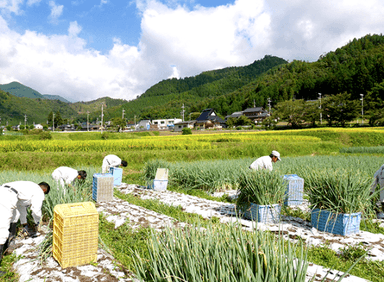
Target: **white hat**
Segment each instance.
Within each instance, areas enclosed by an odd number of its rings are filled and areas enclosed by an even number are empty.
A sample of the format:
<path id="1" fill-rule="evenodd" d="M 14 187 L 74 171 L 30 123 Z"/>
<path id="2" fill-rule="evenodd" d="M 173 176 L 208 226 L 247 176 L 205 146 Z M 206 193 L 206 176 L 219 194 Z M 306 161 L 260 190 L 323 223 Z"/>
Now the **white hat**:
<path id="1" fill-rule="evenodd" d="M 273 150 L 271 154 L 276 157 L 277 157 L 278 160 L 281 161 L 280 154 L 278 151 Z"/>

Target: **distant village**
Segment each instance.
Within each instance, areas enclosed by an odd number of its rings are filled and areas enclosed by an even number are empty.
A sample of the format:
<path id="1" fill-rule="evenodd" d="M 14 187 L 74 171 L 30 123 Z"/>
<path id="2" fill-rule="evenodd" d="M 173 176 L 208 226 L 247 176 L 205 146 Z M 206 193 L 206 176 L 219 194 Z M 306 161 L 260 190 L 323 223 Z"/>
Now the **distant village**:
<path id="1" fill-rule="evenodd" d="M 120 129 L 121 132 L 154 130 L 171 130 L 175 132 L 181 132 L 183 128 L 198 129 L 220 129 L 227 128 L 227 122 L 230 117 L 235 119 L 245 115 L 254 125 L 261 125 L 264 119 L 271 114 L 262 107 L 254 107 L 252 108 L 248 108 L 243 111 L 235 112 L 225 117 L 224 120 L 217 115 L 214 109 L 210 108 L 204 110 L 196 120 L 189 120 L 187 121 L 179 118 L 169 119 L 141 120 L 132 124 L 128 123 L 125 128 Z M 92 131 L 109 130 L 112 124 L 111 121 L 107 121 L 101 124 L 101 122 L 95 123 L 90 123 L 84 122 L 77 128 L 72 124 L 61 125 L 57 127 L 49 127 L 44 129 L 51 130 L 62 131 Z M 32 128 L 43 130 L 44 126 L 40 124 L 34 124 Z M 21 124 L 12 127 L 12 130 L 17 131 L 21 129 Z M 1 128 L 5 131 L 7 127 L 3 126 Z"/>

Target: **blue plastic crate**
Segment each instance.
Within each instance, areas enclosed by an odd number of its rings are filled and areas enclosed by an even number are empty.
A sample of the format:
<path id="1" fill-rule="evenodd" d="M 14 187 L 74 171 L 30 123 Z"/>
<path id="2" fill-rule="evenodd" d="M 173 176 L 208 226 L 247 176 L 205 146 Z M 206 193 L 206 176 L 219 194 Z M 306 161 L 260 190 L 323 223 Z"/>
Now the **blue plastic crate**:
<path id="1" fill-rule="evenodd" d="M 263 223 L 276 223 L 280 222 L 280 219 L 281 207 L 279 204 L 267 205 L 260 205 L 252 203 L 250 203 L 250 204 L 243 212 L 243 214 L 244 218 L 255 221 Z"/>
<path id="2" fill-rule="evenodd" d="M 344 236 L 359 233 L 360 224 L 361 218 L 361 213 L 343 214 L 344 213 L 336 214 L 326 210 L 315 209 L 311 213 L 311 222 L 312 226 L 318 229 L 319 231 L 323 231 Z"/>
<path id="3" fill-rule="evenodd" d="M 304 180 L 305 179 L 301 178 L 296 174 L 291 174 L 289 175 L 284 175 L 284 180 L 288 181 L 287 188 L 285 192 L 285 196 L 284 205 L 289 206 L 299 205 L 303 203 Z"/>
<path id="4" fill-rule="evenodd" d="M 116 186 L 117 186 L 121 185 L 122 181 L 122 177 L 123 169 L 114 167 L 110 167 L 110 173 L 113 175 L 114 179 L 113 185 Z"/>
<path id="5" fill-rule="evenodd" d="M 93 175 L 92 197 L 94 201 L 99 202 L 105 201 L 104 202 L 113 200 L 113 181 L 114 179 L 112 174 L 108 173 L 103 174 L 101 173 L 97 173 Z"/>

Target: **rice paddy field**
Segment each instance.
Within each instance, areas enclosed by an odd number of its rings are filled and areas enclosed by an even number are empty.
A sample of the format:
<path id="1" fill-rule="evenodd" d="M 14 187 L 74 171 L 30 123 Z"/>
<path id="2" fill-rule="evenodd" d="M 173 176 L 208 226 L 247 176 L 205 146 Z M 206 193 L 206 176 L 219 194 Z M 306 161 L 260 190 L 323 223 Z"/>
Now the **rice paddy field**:
<path id="1" fill-rule="evenodd" d="M 269 155 L 272 150 L 280 151 L 282 161 L 274 164 L 274 173 L 279 175 L 296 174 L 305 179 L 304 190 L 307 194 L 326 194 L 331 190 L 344 199 L 334 208 L 347 212 L 363 209 L 367 227 L 371 232 L 384 234 L 384 229 L 374 223 L 374 207 L 369 202 L 369 191 L 375 171 L 384 163 L 384 128 L 321 128 L 315 129 L 276 131 L 222 132 L 218 131 L 205 134 L 179 135 L 164 135 L 160 132 L 117 133 L 100 134 L 95 132 L 51 133 L 51 139 L 40 140 L 38 135 L 0 136 L 0 183 L 20 180 L 43 181 L 50 183 L 53 188 L 43 205 L 44 222 L 49 226 L 52 220 L 54 206 L 63 203 L 91 201 L 92 174 L 101 172 L 101 166 L 104 156 L 112 153 L 129 162 L 123 173 L 123 183 L 144 185 L 155 176 L 156 168 L 169 168 L 169 189 L 180 192 L 208 198 L 215 192 L 239 188 L 239 181 L 253 161 L 260 156 Z M 117 257 L 131 257 L 118 262 L 145 281 L 303 281 L 308 259 L 316 255 L 318 264 L 345 271 L 353 265 L 352 274 L 372 281 L 384 281 L 384 265 L 382 261 L 370 262 L 364 259 L 364 248 L 352 247 L 349 256 L 341 257 L 326 248 L 309 249 L 304 245 L 287 243 L 280 238 L 259 232 L 252 237 L 232 227 L 225 228 L 213 220 L 207 222 L 201 221 L 206 231 L 203 236 L 194 229 L 186 230 L 168 231 L 161 235 L 155 234 L 149 230 L 141 230 L 134 242 L 109 245 Z M 51 172 L 60 165 L 88 171 L 88 179 L 83 183 L 65 194 L 51 179 Z M 100 220 L 100 235 L 104 242 L 110 242 L 114 233 L 123 231 L 106 232 L 107 224 Z M 11 262 L 0 268 L 9 273 L 10 281 L 17 281 L 17 275 L 12 275 Z M 50 250 L 48 245 L 42 252 L 42 256 L 50 256 Z M 166 268 L 173 269 L 174 273 L 163 273 L 157 270 Z M 210 266 L 197 268 L 198 261 L 203 261 Z M 323 199 L 308 196 L 312 201 L 322 203 Z M 169 212 L 168 207 L 163 208 L 176 218 L 179 211 Z M 165 250 L 170 250 L 168 258 L 160 257 Z M 197 259 L 190 259 L 202 252 L 206 255 Z M 287 262 L 293 260 L 297 259 L 297 268 Z M 232 241 L 219 240 L 218 233 Z M 240 273 L 236 270 L 241 266 L 247 271 Z M 179 245 L 172 245 L 176 238 L 180 239 Z M 187 256 L 180 256 L 181 250 L 186 250 Z M 307 220 L 308 215 L 294 214 Z M 223 258 L 222 253 L 228 253 L 228 257 Z M 128 236 L 134 236 L 126 230 Z M 324 191 L 323 181 L 327 187 Z M 13 257 L 6 260 L 17 260 Z"/>

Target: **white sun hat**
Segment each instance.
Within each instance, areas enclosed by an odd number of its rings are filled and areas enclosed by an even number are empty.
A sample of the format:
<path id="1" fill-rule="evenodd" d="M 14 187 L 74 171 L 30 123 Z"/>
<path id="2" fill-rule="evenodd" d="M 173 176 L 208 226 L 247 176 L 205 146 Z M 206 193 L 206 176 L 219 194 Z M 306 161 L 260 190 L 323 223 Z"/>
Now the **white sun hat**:
<path id="1" fill-rule="evenodd" d="M 278 160 L 281 161 L 280 154 L 278 151 L 273 150 L 271 154 L 276 157 L 277 157 Z"/>

